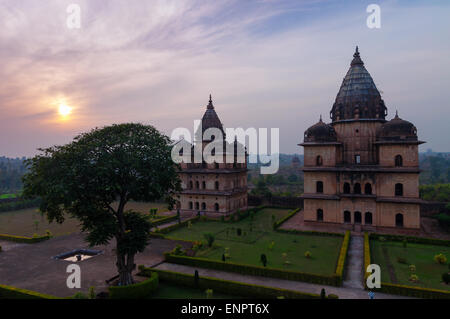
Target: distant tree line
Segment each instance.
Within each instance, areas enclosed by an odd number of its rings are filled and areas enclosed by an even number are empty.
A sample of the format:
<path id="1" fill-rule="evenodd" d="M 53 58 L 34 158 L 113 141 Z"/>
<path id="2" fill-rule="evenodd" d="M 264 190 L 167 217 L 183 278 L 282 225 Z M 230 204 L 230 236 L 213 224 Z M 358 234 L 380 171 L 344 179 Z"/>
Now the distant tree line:
<path id="1" fill-rule="evenodd" d="M 0 157 L 0 194 L 12 194 L 20 192 L 22 188 L 22 177 L 27 171 L 26 167 L 24 163 L 25 158 L 14 158 Z"/>

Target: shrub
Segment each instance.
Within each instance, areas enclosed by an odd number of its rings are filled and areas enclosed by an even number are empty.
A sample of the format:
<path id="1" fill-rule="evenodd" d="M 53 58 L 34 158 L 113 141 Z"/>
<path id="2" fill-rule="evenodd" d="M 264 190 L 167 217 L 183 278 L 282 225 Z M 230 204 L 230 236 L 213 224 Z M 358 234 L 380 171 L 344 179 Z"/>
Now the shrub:
<path id="1" fill-rule="evenodd" d="M 407 248 L 407 241 L 405 238 L 402 242 L 403 248 Z"/>
<path id="2" fill-rule="evenodd" d="M 309 259 L 310 257 L 311 259 L 311 252 L 310 251 L 306 251 L 304 255 L 305 255 L 305 257 Z"/>
<path id="3" fill-rule="evenodd" d="M 328 299 L 338 299 L 339 297 L 337 295 L 333 294 L 329 294 L 328 297 Z"/>
<path id="4" fill-rule="evenodd" d="M 242 232 L 242 229 L 241 228 L 237 228 L 237 235 L 240 236 L 241 236 Z"/>
<path id="5" fill-rule="evenodd" d="M 206 298 L 208 299 L 212 299 L 213 295 L 213 290 L 211 289 L 207 289 L 206 292 Z"/>
<path id="6" fill-rule="evenodd" d="M 435 263 L 436 262 L 440 264 L 445 264 L 447 263 L 447 259 L 446 256 L 441 253 L 434 256 Z"/>
<path id="7" fill-rule="evenodd" d="M 215 240 L 215 238 L 214 234 L 210 233 L 205 233 L 204 236 L 205 240 L 206 239 L 208 246 L 208 247 L 212 247 Z"/>
<path id="8" fill-rule="evenodd" d="M 407 261 L 405 257 L 397 257 L 397 259 L 398 263 L 403 264 L 407 264 Z"/>
<path id="9" fill-rule="evenodd" d="M 74 294 L 71 298 L 72 299 L 89 299 L 89 297 L 85 294 L 81 292 L 78 292 Z"/>
<path id="10" fill-rule="evenodd" d="M 322 299 L 326 299 L 326 293 L 324 288 L 321 289 L 320 298 Z"/>
<path id="11" fill-rule="evenodd" d="M 178 256 L 182 256 L 185 255 L 185 251 L 183 250 L 182 246 L 178 244 L 172 251 L 171 253 Z"/>
<path id="12" fill-rule="evenodd" d="M 442 281 L 446 284 L 448 285 L 450 282 L 450 273 L 445 273 L 443 274 L 442 275 Z"/>
<path id="13" fill-rule="evenodd" d="M 269 244 L 269 248 L 268 246 L 269 250 L 273 250 L 274 246 L 275 246 L 275 242 L 273 241 Z"/>
<path id="14" fill-rule="evenodd" d="M 409 281 L 416 283 L 419 281 L 419 277 L 415 274 L 411 274 L 409 278 Z"/>
<path id="15" fill-rule="evenodd" d="M 89 289 L 89 299 L 96 299 L 95 288 L 96 287 L 91 286 Z"/>
<path id="16" fill-rule="evenodd" d="M 265 254 L 261 254 L 260 260 L 262 263 L 265 268 L 267 264 L 267 256 Z"/>
<path id="17" fill-rule="evenodd" d="M 54 296 L 43 294 L 33 291 L 18 288 L 9 286 L 1 285 L 0 286 L 0 300 L 3 299 L 59 299 L 55 296 Z"/>
<path id="18" fill-rule="evenodd" d="M 411 265 L 410 264 L 409 269 L 411 273 L 415 273 L 416 271 L 416 266 L 415 265 Z"/>
<path id="19" fill-rule="evenodd" d="M 152 272 L 149 279 L 139 283 L 131 285 L 125 286 L 113 286 L 109 287 L 109 299 L 140 299 L 149 298 L 157 290 L 159 281 L 158 273 Z"/>

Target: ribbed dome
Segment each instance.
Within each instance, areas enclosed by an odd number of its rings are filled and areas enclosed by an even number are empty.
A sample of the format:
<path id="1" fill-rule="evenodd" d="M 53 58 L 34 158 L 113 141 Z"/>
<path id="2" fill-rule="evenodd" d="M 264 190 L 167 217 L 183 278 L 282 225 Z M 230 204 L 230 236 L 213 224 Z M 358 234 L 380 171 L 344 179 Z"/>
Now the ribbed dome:
<path id="1" fill-rule="evenodd" d="M 199 141 L 203 135 L 203 134 L 207 129 L 212 128 L 216 128 L 220 129 L 222 133 L 224 138 L 225 138 L 225 133 L 223 129 L 223 126 L 216 112 L 215 111 L 212 100 L 212 96 L 210 94 L 209 104 L 207 105 L 207 109 L 202 119 L 202 133 L 201 137 L 198 130 L 196 133 L 196 137 Z"/>
<path id="2" fill-rule="evenodd" d="M 333 127 L 323 122 L 321 117 L 319 122 L 309 128 L 305 131 L 304 138 L 304 142 L 336 142 L 337 140 L 337 136 L 335 131 Z"/>
<path id="3" fill-rule="evenodd" d="M 397 113 L 394 119 L 384 124 L 378 129 L 377 134 L 377 140 L 382 141 L 417 141 L 417 129 L 412 123 L 407 121 L 400 118 Z"/>
<path id="4" fill-rule="evenodd" d="M 344 78 L 330 114 L 333 121 L 356 119 L 379 119 L 384 120 L 387 114 L 386 107 L 376 86 L 371 76 L 364 66 L 364 62 L 360 59 L 360 54 L 357 47 L 349 70 Z"/>

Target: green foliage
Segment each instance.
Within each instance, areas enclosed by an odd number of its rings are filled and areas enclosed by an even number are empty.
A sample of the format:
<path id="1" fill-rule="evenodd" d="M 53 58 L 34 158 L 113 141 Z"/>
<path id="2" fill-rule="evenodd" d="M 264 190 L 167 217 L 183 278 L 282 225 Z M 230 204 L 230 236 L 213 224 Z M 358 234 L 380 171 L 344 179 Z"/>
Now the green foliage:
<path id="1" fill-rule="evenodd" d="M 408 267 L 411 273 L 415 273 L 416 271 L 416 266 L 412 264 L 410 265 L 408 266 L 410 267 Z"/>
<path id="2" fill-rule="evenodd" d="M 437 219 L 440 226 L 450 232 L 450 214 L 442 213 L 435 216 L 436 220 Z M 449 202 L 447 209 L 450 211 L 450 204 Z"/>
<path id="3" fill-rule="evenodd" d="M 173 255 L 180 256 L 182 256 L 186 254 L 185 250 L 183 249 L 181 245 L 178 244 L 171 252 Z"/>
<path id="4" fill-rule="evenodd" d="M 205 289 L 213 289 L 218 292 L 239 296 L 251 298 L 259 298 L 263 299 L 272 298 L 274 299 L 282 296 L 289 299 L 318 299 L 321 297 L 317 294 L 313 294 L 276 288 L 250 284 L 239 282 L 224 280 L 216 278 L 202 277 L 199 280 L 198 285 L 193 287 Z M 193 275 L 150 268 L 146 268 L 140 275 L 147 276 L 153 272 L 157 272 L 161 281 L 170 282 L 179 285 L 191 287 L 194 285 Z"/>
<path id="5" fill-rule="evenodd" d="M 89 289 L 89 299 L 96 299 L 95 287 L 93 286 L 92 285 Z"/>
<path id="6" fill-rule="evenodd" d="M 406 264 L 408 263 L 405 257 L 397 257 L 397 262 L 401 264 Z"/>
<path id="7" fill-rule="evenodd" d="M 419 188 L 420 197 L 425 200 L 429 201 L 446 202 L 450 202 L 450 184 L 434 184 L 432 185 L 420 185 Z"/>
<path id="8" fill-rule="evenodd" d="M 205 232 L 204 237 L 207 242 L 208 247 L 212 247 L 215 240 L 215 235 L 212 233 L 206 233 Z"/>
<path id="9" fill-rule="evenodd" d="M 18 210 L 27 208 L 31 208 L 38 207 L 41 202 L 41 198 L 25 199 L 21 198 L 16 200 L 7 202 L 0 202 L 0 212 L 5 212 Z"/>
<path id="10" fill-rule="evenodd" d="M 117 266 L 121 276 L 120 283 L 127 284 L 132 282 L 131 275 L 135 254 L 144 250 L 148 242 L 151 225 L 141 213 L 126 212 L 125 208 L 128 201 L 152 201 L 164 198 L 181 189 L 177 169 L 171 158 L 171 140 L 153 127 L 140 124 L 120 124 L 93 130 L 78 136 L 70 144 L 42 149 L 40 154 L 26 161 L 29 171 L 23 178 L 25 198 L 41 197 L 40 211 L 46 214 L 49 221 L 64 222 L 66 214 L 80 220 L 83 232 L 87 233 L 86 239 L 91 246 L 105 245 L 115 238 L 117 243 Z M 118 206 L 113 205 L 118 200 Z"/>
<path id="11" fill-rule="evenodd" d="M 320 298 L 322 299 L 326 299 L 326 292 L 324 288 L 321 289 Z"/>
<path id="12" fill-rule="evenodd" d="M 375 233 L 371 233 L 369 237 L 370 237 L 370 240 L 378 240 L 384 242 L 388 240 L 391 241 L 400 241 L 407 240 L 409 244 L 410 243 L 424 244 L 435 245 L 450 246 L 450 240 L 444 240 L 432 238 L 415 237 L 411 236 L 391 235 L 386 234 L 380 235 Z"/>
<path id="13" fill-rule="evenodd" d="M 28 237 L 20 236 L 16 236 L 10 235 L 0 234 L 0 239 L 3 240 L 20 243 L 24 243 L 31 244 L 41 242 L 47 240 L 51 238 L 52 237 L 47 235 L 45 236 L 33 236 L 32 238 Z"/>
<path id="14" fill-rule="evenodd" d="M 344 277 L 344 273 L 347 260 L 348 250 L 349 245 L 350 241 L 350 231 L 346 231 L 341 247 L 340 253 L 338 259 L 335 275 L 339 278 L 341 284 Z"/>
<path id="15" fill-rule="evenodd" d="M 28 290 L 18 288 L 4 285 L 0 285 L 0 299 L 58 299 L 57 297 Z"/>
<path id="16" fill-rule="evenodd" d="M 152 272 L 149 279 L 139 283 L 131 285 L 123 286 L 113 286 L 109 287 L 109 299 L 143 299 L 150 298 L 155 291 L 157 290 L 159 282 L 158 273 Z"/>
<path id="17" fill-rule="evenodd" d="M 442 275 L 442 281 L 446 284 L 448 285 L 450 282 L 450 273 L 445 273 L 443 274 Z"/>
<path id="18" fill-rule="evenodd" d="M 439 264 L 445 264 L 447 263 L 447 259 L 445 255 L 441 253 L 434 256 L 434 261 Z"/>
<path id="19" fill-rule="evenodd" d="M 442 290 L 433 289 L 425 288 L 410 286 L 394 284 L 386 283 L 381 283 L 381 287 L 378 291 L 389 294 L 393 294 L 406 296 L 423 299 L 450 299 L 450 292 Z"/>
<path id="20" fill-rule="evenodd" d="M 306 251 L 304 254 L 305 257 L 309 259 L 312 257 L 310 256 L 312 256 L 310 251 Z"/>
<path id="21" fill-rule="evenodd" d="M 81 292 L 78 292 L 74 294 L 71 298 L 72 299 L 89 299 L 89 297 L 85 294 Z"/>
<path id="22" fill-rule="evenodd" d="M 212 299 L 213 295 L 213 291 L 212 289 L 208 289 L 204 292 L 206 292 L 206 299 Z"/>
<path id="23" fill-rule="evenodd" d="M 274 217 L 272 220 L 273 220 L 273 229 L 275 230 L 279 228 L 282 224 L 291 218 L 295 215 L 301 210 L 300 208 L 296 208 L 287 215 L 279 220 L 278 221 L 274 221 Z"/>
<path id="24" fill-rule="evenodd" d="M 288 270 L 271 268 L 259 266 L 255 266 L 233 263 L 229 262 L 225 263 L 204 258 L 181 256 L 176 256 L 166 252 L 165 256 L 166 262 L 196 267 L 206 268 L 239 273 L 245 275 L 269 277 L 284 279 L 288 280 L 301 281 L 319 284 L 335 286 L 341 286 L 341 280 L 339 276 L 335 275 L 328 276 Z"/>

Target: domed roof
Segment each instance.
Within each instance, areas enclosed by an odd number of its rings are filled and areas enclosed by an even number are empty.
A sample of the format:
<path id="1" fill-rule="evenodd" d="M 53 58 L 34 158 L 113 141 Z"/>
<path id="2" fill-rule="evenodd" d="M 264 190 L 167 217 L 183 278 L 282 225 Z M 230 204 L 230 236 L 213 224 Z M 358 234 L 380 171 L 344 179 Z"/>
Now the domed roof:
<path id="1" fill-rule="evenodd" d="M 332 126 L 327 124 L 322 121 L 322 117 L 321 116 L 319 122 L 309 128 L 305 131 L 304 140 L 304 142 L 336 142 L 337 140 L 337 136 L 335 131 L 333 127 Z"/>
<path id="2" fill-rule="evenodd" d="M 223 129 L 223 126 L 216 112 L 215 111 L 212 100 L 212 96 L 210 94 L 209 104 L 207 105 L 207 109 L 202 119 L 202 134 L 201 136 L 199 131 L 196 132 L 196 136 L 197 140 L 200 140 L 203 135 L 203 134 L 207 129 L 212 128 L 219 128 L 222 133 L 224 139 L 225 137 L 225 133 Z"/>
<path id="3" fill-rule="evenodd" d="M 354 53 L 350 68 L 344 78 L 330 114 L 333 121 L 356 119 L 379 119 L 384 120 L 387 114 L 386 107 L 376 86 L 371 76 L 364 66 L 364 62 L 361 60 L 358 48 L 356 46 L 356 52 Z"/>
<path id="4" fill-rule="evenodd" d="M 377 140 L 388 141 L 417 141 L 417 129 L 412 123 L 402 119 L 398 115 L 396 112 L 396 116 L 391 120 L 380 127 L 377 132 Z"/>

